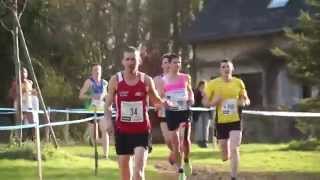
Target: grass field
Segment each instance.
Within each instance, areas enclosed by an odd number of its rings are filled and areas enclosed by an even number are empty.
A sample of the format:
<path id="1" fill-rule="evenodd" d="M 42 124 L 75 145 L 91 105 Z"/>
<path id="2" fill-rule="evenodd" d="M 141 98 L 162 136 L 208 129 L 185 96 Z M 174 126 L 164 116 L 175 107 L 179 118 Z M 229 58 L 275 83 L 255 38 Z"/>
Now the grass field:
<path id="1" fill-rule="evenodd" d="M 320 178 L 320 151 L 290 151 L 284 150 L 287 145 L 283 144 L 272 145 L 268 144 L 249 144 L 241 146 L 241 165 L 240 170 L 241 172 L 257 174 L 258 173 L 268 173 L 273 174 L 277 173 L 300 174 L 312 174 L 315 179 Z M 99 172 L 98 176 L 94 176 L 94 169 L 93 148 L 85 145 L 79 145 L 75 146 L 66 146 L 62 147 L 57 151 L 50 152 L 52 156 L 43 162 L 44 179 L 49 180 L 85 180 L 89 179 L 96 180 L 107 180 L 118 179 L 118 169 L 114 149 L 112 146 L 110 160 L 100 159 L 99 164 Z M 2 157 L 0 157 L 0 175 L 1 179 L 8 180 L 34 180 L 37 176 L 37 165 L 35 161 Z M 200 179 L 201 173 L 220 172 L 228 172 L 228 162 L 222 162 L 219 158 L 219 153 L 217 149 L 208 148 L 206 149 L 201 149 L 194 145 L 192 151 L 192 161 L 195 171 L 198 177 L 193 179 Z M 173 173 L 172 169 L 166 161 L 167 153 L 167 148 L 163 145 L 155 145 L 152 153 L 149 159 L 146 174 L 148 180 L 162 180 L 167 176 L 166 180 L 169 180 Z M 5 145 L 0 145 L 0 156 L 5 148 Z"/>

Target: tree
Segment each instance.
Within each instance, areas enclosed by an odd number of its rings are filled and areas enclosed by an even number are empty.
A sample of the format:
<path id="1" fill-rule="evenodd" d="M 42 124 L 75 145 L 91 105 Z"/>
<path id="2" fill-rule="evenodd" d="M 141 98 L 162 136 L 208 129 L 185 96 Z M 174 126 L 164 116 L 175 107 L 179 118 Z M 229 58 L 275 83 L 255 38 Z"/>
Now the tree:
<path id="1" fill-rule="evenodd" d="M 283 56 L 287 60 L 289 72 L 301 82 L 306 85 L 310 85 L 320 87 L 320 50 L 320 1 L 316 0 L 310 0 L 306 2 L 308 2 L 313 9 L 309 12 L 301 12 L 299 19 L 299 25 L 296 31 L 286 27 L 285 32 L 286 36 L 290 39 L 291 47 L 287 49 L 274 48 L 272 51 L 275 55 L 279 56 Z M 304 118 L 297 121 L 296 125 L 297 129 L 308 138 L 320 138 L 320 126 L 316 119 Z M 319 104 L 320 100 L 319 98 L 312 98 L 310 99 L 306 99 L 302 101 L 297 105 L 296 110 L 301 111 L 318 112 L 320 108 Z"/>
<path id="2" fill-rule="evenodd" d="M 320 42 L 320 2 L 316 0 L 309 0 L 308 2 L 311 6 L 312 10 L 308 12 L 301 12 L 299 19 L 299 24 L 297 30 L 290 28 L 286 28 L 285 31 L 286 36 L 290 39 L 291 44 L 289 49 L 274 48 L 272 51 L 275 55 L 285 57 L 288 63 L 289 71 L 295 77 L 302 82 L 306 84 L 319 86 L 320 80 Z"/>
<path id="3" fill-rule="evenodd" d="M 66 1 L 58 0 L 33 0 L 28 2 L 24 15 L 21 18 L 21 22 L 36 72 L 40 77 L 39 81 L 41 86 L 48 91 L 44 95 L 50 105 L 57 106 L 69 106 L 79 104 L 78 98 L 78 91 L 83 80 L 89 75 L 91 63 L 101 63 L 104 70 L 103 76 L 107 79 L 112 74 L 121 69 L 121 59 L 123 47 L 126 45 L 138 46 L 143 45 L 143 55 L 144 65 L 141 69 L 152 76 L 160 73 L 160 55 L 167 52 L 174 52 L 183 56 L 184 66 L 189 63 L 189 56 L 191 49 L 185 42 L 181 40 L 181 33 L 183 29 L 201 9 L 201 7 L 205 0 L 189 0 L 185 1 L 179 0 L 165 0 L 161 1 L 155 0 L 106 0 L 102 1 L 90 0 L 70 0 Z M 5 38 L 1 38 L 0 45 L 6 47 L 0 51 L 2 53 L 10 50 L 7 41 L 4 43 Z M 0 36 L 7 37 L 7 36 L 1 27 Z M 0 18 L 7 15 L 2 13 L 2 9 L 0 9 Z M 4 100 L 0 97 L 0 102 Z"/>

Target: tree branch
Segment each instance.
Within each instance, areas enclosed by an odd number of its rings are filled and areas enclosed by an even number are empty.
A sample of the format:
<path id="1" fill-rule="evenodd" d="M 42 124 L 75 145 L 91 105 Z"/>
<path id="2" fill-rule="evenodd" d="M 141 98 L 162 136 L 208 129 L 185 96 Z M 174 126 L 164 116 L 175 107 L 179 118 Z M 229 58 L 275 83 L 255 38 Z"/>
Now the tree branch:
<path id="1" fill-rule="evenodd" d="M 11 32 L 12 34 L 12 30 L 4 23 L 3 19 L 7 14 L 8 16 L 9 11 L 7 11 L 7 12 L 2 15 L 1 15 L 0 19 L 0 23 L 3 28 L 7 31 Z M 0 3 L 4 8 L 9 9 L 10 9 L 8 5 L 3 1 L 5 0 L 1 0 Z"/>
<path id="2" fill-rule="evenodd" d="M 0 3 L 6 8 L 11 10 L 10 6 L 5 3 L 4 0 L 1 0 Z"/>
<path id="3" fill-rule="evenodd" d="M 3 28 L 8 31 L 12 33 L 12 30 L 3 22 L 4 21 L 0 19 L 0 23 Z"/>
<path id="4" fill-rule="evenodd" d="M 9 11 L 5 11 L 7 12 L 1 15 L 0 16 L 0 21 L 2 19 L 9 14 Z"/>
<path id="5" fill-rule="evenodd" d="M 24 11 L 25 11 L 27 4 L 28 0 L 24 0 L 22 9 L 19 13 L 18 17 L 19 21 L 21 17 L 22 16 Z"/>

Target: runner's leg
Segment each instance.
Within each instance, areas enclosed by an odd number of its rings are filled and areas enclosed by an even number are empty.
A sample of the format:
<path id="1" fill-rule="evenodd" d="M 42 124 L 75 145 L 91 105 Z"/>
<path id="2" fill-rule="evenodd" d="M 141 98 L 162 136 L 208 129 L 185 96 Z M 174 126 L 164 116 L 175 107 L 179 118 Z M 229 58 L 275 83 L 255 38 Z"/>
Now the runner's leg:
<path id="1" fill-rule="evenodd" d="M 132 172 L 132 167 L 130 166 L 131 162 L 130 162 L 131 160 L 130 155 L 118 155 L 118 162 L 120 170 L 120 179 L 123 180 L 131 180 Z"/>
<path id="2" fill-rule="evenodd" d="M 143 147 L 139 147 L 141 146 L 134 148 L 134 165 L 133 176 L 133 180 L 145 180 L 145 173 L 144 171 L 146 164 L 148 156 L 148 150 Z"/>
<path id="3" fill-rule="evenodd" d="M 240 154 L 239 152 L 242 136 L 242 132 L 239 130 L 234 130 L 230 131 L 230 157 L 231 177 L 237 177 L 238 167 L 240 158 Z"/>
<path id="4" fill-rule="evenodd" d="M 109 153 L 109 135 L 107 131 L 107 127 L 106 122 L 104 119 L 99 121 L 99 125 L 101 133 L 101 141 L 103 149 L 104 157 L 108 159 Z"/>

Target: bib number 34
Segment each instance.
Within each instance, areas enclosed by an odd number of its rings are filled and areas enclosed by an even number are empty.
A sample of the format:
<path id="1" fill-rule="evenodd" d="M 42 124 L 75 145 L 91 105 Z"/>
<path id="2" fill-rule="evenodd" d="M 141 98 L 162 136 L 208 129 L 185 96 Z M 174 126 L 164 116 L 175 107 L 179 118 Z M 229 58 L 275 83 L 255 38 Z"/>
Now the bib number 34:
<path id="1" fill-rule="evenodd" d="M 122 101 L 121 104 L 121 121 L 126 122 L 143 122 L 144 118 L 143 117 L 143 105 L 142 101 L 136 101 L 132 102 Z"/>

